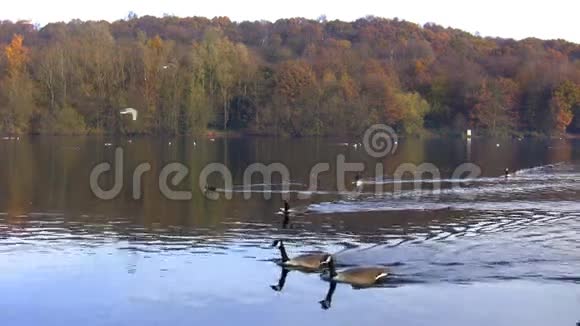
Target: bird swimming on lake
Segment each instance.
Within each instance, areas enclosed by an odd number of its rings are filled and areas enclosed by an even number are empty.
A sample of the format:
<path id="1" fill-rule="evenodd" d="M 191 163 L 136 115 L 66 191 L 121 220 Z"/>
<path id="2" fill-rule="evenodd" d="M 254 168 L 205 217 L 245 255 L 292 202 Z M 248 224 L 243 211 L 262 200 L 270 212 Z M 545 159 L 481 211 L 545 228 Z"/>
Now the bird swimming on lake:
<path id="1" fill-rule="evenodd" d="M 361 178 L 360 174 L 357 174 L 355 177 L 355 181 L 353 183 L 355 184 L 356 188 L 359 188 L 363 186 L 363 182 Z"/>
<path id="2" fill-rule="evenodd" d="M 272 247 L 276 247 L 280 250 L 281 258 L 281 262 L 278 264 L 283 267 L 305 271 L 312 272 L 318 271 L 321 269 L 322 265 L 331 255 L 323 252 L 317 253 L 304 254 L 296 256 L 292 258 L 288 256 L 284 245 L 282 240 L 276 240 L 272 243 Z"/>
<path id="3" fill-rule="evenodd" d="M 509 176 L 509 168 L 505 168 L 504 172 L 506 180 Z"/>
<path id="4" fill-rule="evenodd" d="M 334 259 L 330 255 L 320 263 L 328 268 L 328 272 L 321 275 L 322 278 L 332 282 L 336 282 L 347 283 L 358 287 L 371 286 L 381 282 L 391 273 L 386 267 L 355 267 L 342 270 L 337 272 L 334 263 Z"/>
<path id="5" fill-rule="evenodd" d="M 301 206 L 293 208 L 290 208 L 289 202 L 286 200 L 284 200 L 284 206 L 279 209 L 279 212 L 287 217 L 291 214 L 295 216 L 298 216 L 306 214 L 308 212 L 309 208 L 308 206 Z"/>
<path id="6" fill-rule="evenodd" d="M 217 190 L 218 189 L 214 186 L 211 186 L 207 185 L 204 187 L 204 191 L 207 192 L 216 192 Z"/>

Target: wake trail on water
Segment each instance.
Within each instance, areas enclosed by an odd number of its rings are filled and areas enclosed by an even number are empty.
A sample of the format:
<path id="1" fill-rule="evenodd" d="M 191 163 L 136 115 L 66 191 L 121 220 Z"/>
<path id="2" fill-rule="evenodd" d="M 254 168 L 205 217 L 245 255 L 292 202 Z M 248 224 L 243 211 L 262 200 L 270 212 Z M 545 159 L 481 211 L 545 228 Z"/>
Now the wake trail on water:
<path id="1" fill-rule="evenodd" d="M 573 212 L 580 211 L 580 203 L 576 201 L 580 193 L 580 166 L 565 162 L 551 164 L 518 170 L 511 176 L 507 178 L 503 176 L 494 178 L 489 177 L 474 179 L 439 179 L 404 180 L 400 182 L 414 183 L 419 186 L 412 189 L 396 189 L 379 193 L 368 193 L 364 192 L 347 197 L 343 196 L 335 200 L 311 204 L 308 208 L 309 212 L 321 214 L 342 213 L 355 213 L 385 211 L 427 211 L 450 210 L 487 211 L 540 210 L 544 211 Z M 424 183 L 435 184 L 439 182 L 443 183 L 437 187 L 431 186 L 426 189 L 420 185 Z M 453 182 L 453 185 L 446 185 L 445 182 Z M 379 181 L 385 183 L 390 181 Z"/>

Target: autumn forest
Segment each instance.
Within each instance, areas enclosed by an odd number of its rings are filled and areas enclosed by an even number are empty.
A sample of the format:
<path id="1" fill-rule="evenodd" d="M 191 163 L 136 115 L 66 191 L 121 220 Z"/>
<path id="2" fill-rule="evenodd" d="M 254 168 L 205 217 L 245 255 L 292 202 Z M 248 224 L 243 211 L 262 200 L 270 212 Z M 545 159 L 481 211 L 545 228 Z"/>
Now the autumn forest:
<path id="1" fill-rule="evenodd" d="M 125 19 L 111 23 L 74 21 L 37 27 L 27 22 L 0 22 L 0 134 L 55 134 L 60 135 L 116 133 L 147 134 L 196 134 L 211 129 L 270 135 L 303 136 L 326 135 L 357 135 L 373 123 L 387 123 L 404 134 L 459 133 L 470 127 L 480 134 L 504 136 L 529 135 L 557 135 L 580 130 L 580 45 L 558 40 L 482 38 L 460 30 L 429 24 L 422 26 L 400 20 L 368 17 L 351 22 L 301 19 L 285 19 L 274 22 L 233 22 L 224 17 L 213 18 L 141 17 L 131 14 Z M 136 122 L 118 112 L 128 106 L 140 112 Z"/>

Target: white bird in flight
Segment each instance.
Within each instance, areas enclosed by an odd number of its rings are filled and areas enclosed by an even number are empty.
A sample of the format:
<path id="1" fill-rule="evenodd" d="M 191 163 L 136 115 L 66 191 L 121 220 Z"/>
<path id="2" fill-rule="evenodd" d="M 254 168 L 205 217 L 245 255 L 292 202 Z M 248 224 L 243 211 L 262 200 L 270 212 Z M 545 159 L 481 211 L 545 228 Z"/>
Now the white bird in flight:
<path id="1" fill-rule="evenodd" d="M 120 114 L 123 115 L 130 114 L 132 116 L 132 120 L 134 121 L 137 120 L 137 116 L 138 114 L 137 110 L 136 110 L 132 108 L 125 108 L 120 111 Z"/>

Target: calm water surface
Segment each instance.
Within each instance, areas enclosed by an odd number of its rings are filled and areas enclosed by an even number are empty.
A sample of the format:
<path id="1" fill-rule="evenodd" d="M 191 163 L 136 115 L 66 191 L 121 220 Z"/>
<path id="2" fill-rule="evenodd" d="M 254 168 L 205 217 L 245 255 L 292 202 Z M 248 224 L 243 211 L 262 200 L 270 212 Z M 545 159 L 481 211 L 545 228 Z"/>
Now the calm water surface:
<path id="1" fill-rule="evenodd" d="M 252 323 L 352 325 L 363 322 L 372 325 L 575 325 L 580 317 L 580 142 L 573 140 L 472 140 L 401 140 L 396 153 L 378 161 L 363 151 L 330 139 L 281 140 L 258 138 L 204 140 L 170 139 L 141 138 L 132 140 L 108 138 L 28 138 L 0 143 L 0 304 L 3 325 L 137 325 L 248 324 Z M 282 278 L 282 271 L 275 263 L 280 254 L 269 246 L 273 239 L 283 238 L 291 255 L 318 250 L 333 252 L 341 265 L 388 265 L 395 273 L 390 281 L 379 287 L 358 289 L 342 284 L 329 294 L 329 285 L 317 275 L 294 271 Z M 272 199 L 263 198 L 267 184 L 255 177 L 250 199 L 244 199 L 243 170 L 253 162 L 286 164 L 291 174 L 291 206 L 307 213 L 293 215 L 286 226 L 277 212 L 281 204 L 281 180 L 274 178 Z M 124 186 L 120 195 L 108 202 L 94 197 L 89 186 L 89 173 L 96 164 L 113 160 L 116 145 L 124 148 Z M 373 170 L 379 161 L 389 175 L 402 163 L 432 163 L 440 169 L 442 182 L 440 192 L 427 177 L 416 190 L 411 182 L 396 184 L 387 178 L 375 179 Z M 199 188 L 200 170 L 209 163 L 221 162 L 231 170 L 235 187 L 231 201 L 218 188 L 219 200 L 208 200 Z M 169 162 L 183 162 L 191 172 L 175 189 L 192 190 L 191 201 L 170 201 L 161 194 L 158 185 L 159 171 Z M 365 162 L 364 185 L 361 195 L 336 190 L 336 156 L 344 154 L 348 162 Z M 481 166 L 482 177 L 463 181 L 460 187 L 451 187 L 454 168 L 467 161 Z M 153 167 L 143 178 L 142 199 L 132 199 L 131 176 L 137 164 L 148 162 Z M 308 192 L 309 169 L 318 162 L 330 162 L 331 172 L 322 174 L 316 192 Z M 318 302 L 326 297 L 333 301 L 329 310 L 323 310 Z M 209 182 L 223 189 L 223 180 L 215 173 Z M 501 176 L 505 167 L 517 173 L 507 180 Z M 113 183 L 110 175 L 101 179 L 103 187 Z M 375 194 L 377 183 L 386 190 L 383 194 Z M 282 285 L 281 291 L 273 291 L 270 285 Z M 297 198 L 310 193 L 308 200 Z"/>

